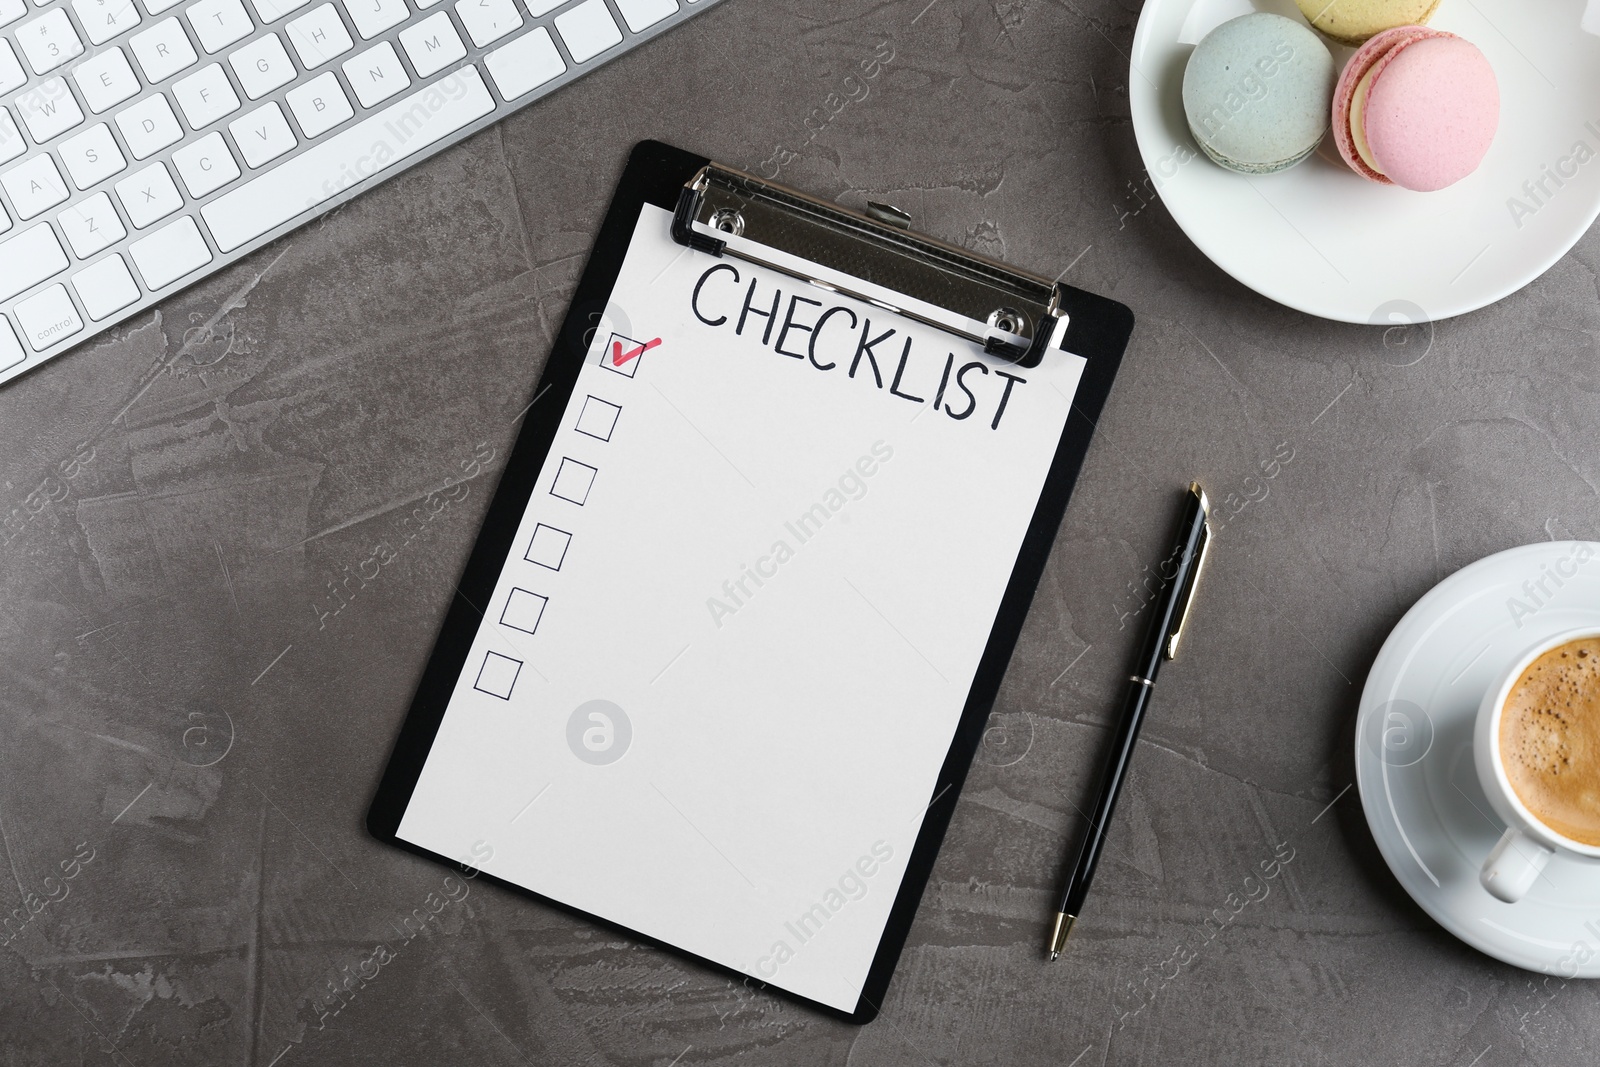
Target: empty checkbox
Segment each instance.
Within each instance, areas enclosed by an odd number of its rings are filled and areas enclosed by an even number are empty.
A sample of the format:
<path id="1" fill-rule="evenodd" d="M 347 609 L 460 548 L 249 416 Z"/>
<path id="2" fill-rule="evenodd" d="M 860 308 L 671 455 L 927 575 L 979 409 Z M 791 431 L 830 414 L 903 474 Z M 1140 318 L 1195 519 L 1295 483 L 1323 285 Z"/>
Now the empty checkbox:
<path id="1" fill-rule="evenodd" d="M 571 540 L 571 533 L 540 523 L 536 527 L 525 556 L 526 560 L 553 570 L 560 570 L 566 552 Z"/>
<path id="2" fill-rule="evenodd" d="M 502 624 L 529 634 L 535 634 L 545 606 L 548 601 L 547 597 L 519 588 L 513 588 L 509 596 L 500 620 Z"/>
<path id="3" fill-rule="evenodd" d="M 598 398 L 589 394 L 575 426 L 577 431 L 602 441 L 609 441 L 622 407 Z"/>
<path id="4" fill-rule="evenodd" d="M 580 505 L 585 503 L 597 472 L 596 468 L 565 456 L 562 460 L 550 491 L 552 496 Z"/>
<path id="5" fill-rule="evenodd" d="M 509 699 L 522 665 L 521 661 L 491 651 L 487 654 L 474 686 L 477 690 L 504 700 Z"/>

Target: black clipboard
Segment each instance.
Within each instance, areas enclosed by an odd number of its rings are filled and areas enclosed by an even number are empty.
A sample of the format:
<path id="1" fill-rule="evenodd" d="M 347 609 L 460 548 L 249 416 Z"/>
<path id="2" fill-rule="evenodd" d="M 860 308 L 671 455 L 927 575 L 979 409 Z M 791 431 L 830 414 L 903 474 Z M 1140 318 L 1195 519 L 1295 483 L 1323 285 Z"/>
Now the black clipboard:
<path id="1" fill-rule="evenodd" d="M 946 304 L 972 318 L 970 301 L 991 299 L 983 289 L 1010 286 L 1017 316 L 989 316 L 985 348 L 1026 367 L 1054 347 L 1086 359 L 1077 393 L 1023 541 L 855 1010 L 847 1012 L 774 986 L 776 992 L 829 1015 L 858 1025 L 876 1018 L 967 774 L 1132 330 L 1133 314 L 1119 303 L 1005 267 L 908 232 L 888 208 L 860 216 L 713 164 L 707 159 L 661 143 L 647 140 L 634 147 L 534 396 L 551 398 L 526 416 L 368 814 L 367 829 L 378 840 L 462 871 L 762 987 L 759 979 L 503 880 L 399 838 L 399 829 L 483 617 L 479 609 L 493 592 L 585 361 L 592 335 L 608 303 L 642 209 L 647 203 L 675 213 L 675 238 L 712 255 L 723 254 L 712 231 L 770 227 L 776 211 L 801 232 L 807 256 Z M 1049 314 L 1068 320 L 1056 342 Z M 931 281 L 917 289 L 916 275 L 931 266 Z M 729 218 L 730 202 L 745 210 L 747 217 Z"/>

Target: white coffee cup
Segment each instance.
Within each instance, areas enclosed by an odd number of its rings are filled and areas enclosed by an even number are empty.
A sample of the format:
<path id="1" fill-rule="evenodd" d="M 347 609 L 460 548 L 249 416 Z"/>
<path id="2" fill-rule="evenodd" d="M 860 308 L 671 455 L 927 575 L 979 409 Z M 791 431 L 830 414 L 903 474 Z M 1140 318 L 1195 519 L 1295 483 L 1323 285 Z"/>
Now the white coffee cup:
<path id="1" fill-rule="evenodd" d="M 1499 740 L 1503 709 L 1509 694 L 1524 672 L 1539 656 L 1571 641 L 1600 636 L 1600 626 L 1563 631 L 1524 651 L 1499 677 L 1484 696 L 1477 715 L 1473 745 L 1475 765 L 1481 785 L 1492 807 L 1508 827 L 1485 861 L 1480 872 L 1480 884 L 1502 902 L 1517 903 L 1533 885 L 1551 858 L 1558 853 L 1578 860 L 1600 864 L 1600 846 L 1585 844 L 1564 836 L 1540 821 L 1524 804 L 1513 789 L 1502 762 Z"/>

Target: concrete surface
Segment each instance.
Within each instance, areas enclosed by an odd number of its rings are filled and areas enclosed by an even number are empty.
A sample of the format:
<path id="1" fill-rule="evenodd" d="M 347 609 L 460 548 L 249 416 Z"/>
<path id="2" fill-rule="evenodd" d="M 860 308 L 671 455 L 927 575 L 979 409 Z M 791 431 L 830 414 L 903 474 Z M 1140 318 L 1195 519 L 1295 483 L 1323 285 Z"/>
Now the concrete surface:
<path id="1" fill-rule="evenodd" d="M 0 908 L 53 897 L 0 951 L 0 1064 L 617 1064 L 1093 1065 L 1108 1064 L 1590 1065 L 1600 1044 L 1600 989 L 1580 981 L 1551 989 L 1454 941 L 1411 903 L 1380 861 L 1350 785 L 1352 722 L 1363 677 L 1389 627 L 1437 579 L 1490 551 L 1555 535 L 1596 536 L 1600 236 L 1590 235 L 1538 283 L 1485 312 L 1408 332 L 1333 325 L 1269 304 L 1210 266 L 1142 189 L 1125 85 L 1136 0 L 918 0 L 805 4 L 735 0 L 189 291 L 139 321 L 0 390 L 0 515 L 21 509 L 0 564 Z M 1126 301 L 1140 323 L 879 1023 L 853 1029 L 481 884 L 409 943 L 395 929 L 447 873 L 368 839 L 361 819 L 628 146 L 655 136 L 843 200 L 898 202 L 921 228 Z M 1167 671 L 1086 917 L 1067 960 L 1045 971 L 1038 960 L 1044 921 L 1130 652 L 1145 568 L 1159 561 L 1174 487 L 1194 476 L 1221 502 L 1225 525 L 1184 655 Z M 437 510 L 424 497 L 491 453 L 485 473 Z M 1270 892 L 1235 909 L 1247 876 L 1278 857 Z M 379 572 L 352 600 L 332 588 L 382 554 Z M 1203 918 L 1227 906 L 1233 921 L 1207 942 Z M 349 973 L 371 976 L 340 1001 L 328 994 Z M 862 62 L 892 55 L 865 81 Z"/>

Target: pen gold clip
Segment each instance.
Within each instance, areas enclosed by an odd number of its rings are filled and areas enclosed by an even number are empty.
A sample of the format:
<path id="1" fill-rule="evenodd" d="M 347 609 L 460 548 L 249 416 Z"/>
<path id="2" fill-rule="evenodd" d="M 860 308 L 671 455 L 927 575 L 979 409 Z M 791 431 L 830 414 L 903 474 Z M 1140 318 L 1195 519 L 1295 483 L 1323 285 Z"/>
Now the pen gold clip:
<path id="1" fill-rule="evenodd" d="M 1198 559 L 1189 570 L 1177 615 L 1177 620 L 1167 640 L 1164 651 L 1164 659 L 1171 660 L 1175 657 L 1179 643 L 1193 600 L 1193 596 L 1206 560 L 1212 540 L 1212 534 L 1209 522 L 1209 501 L 1199 482 L 1191 482 L 1189 489 L 1198 499 L 1201 512 L 1204 517 L 1204 528 L 1198 548 Z"/>

